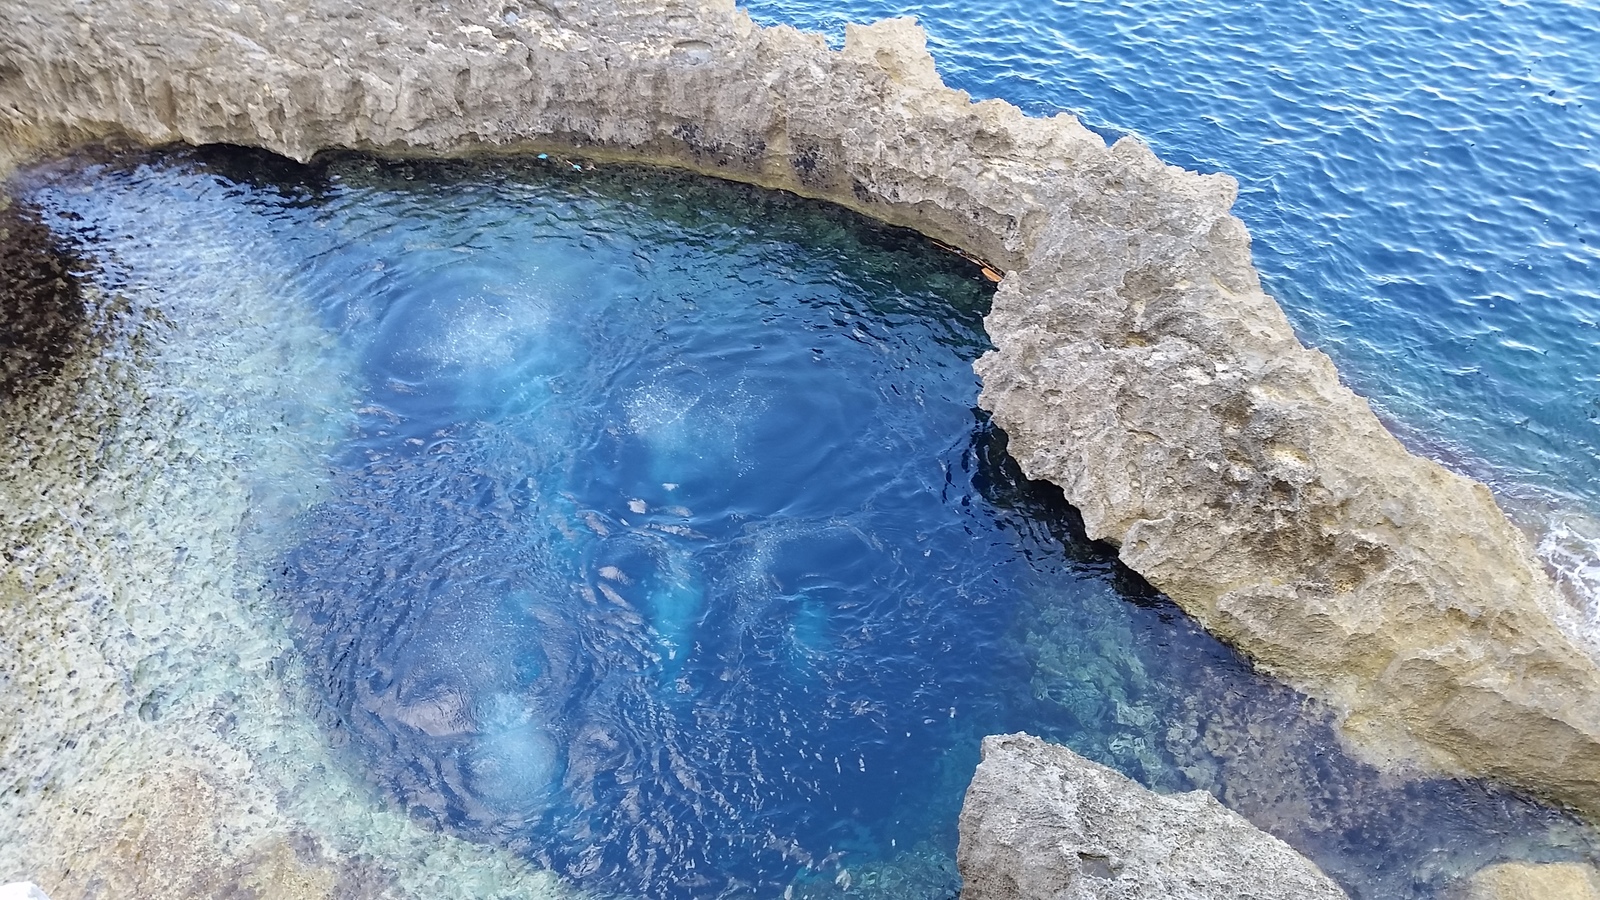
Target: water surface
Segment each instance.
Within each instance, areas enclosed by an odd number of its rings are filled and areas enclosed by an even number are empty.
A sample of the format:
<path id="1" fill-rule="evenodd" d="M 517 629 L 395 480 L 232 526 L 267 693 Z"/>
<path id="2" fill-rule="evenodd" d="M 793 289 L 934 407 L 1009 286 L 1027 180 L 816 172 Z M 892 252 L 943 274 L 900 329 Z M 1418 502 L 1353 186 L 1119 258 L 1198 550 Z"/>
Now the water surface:
<path id="1" fill-rule="evenodd" d="M 297 435 L 343 431 L 311 469 L 252 481 L 239 565 L 263 572 L 317 696 L 313 710 L 347 766 L 372 784 L 373 800 L 455 835 L 512 850 L 603 896 L 954 896 L 955 817 L 983 735 L 1022 729 L 1062 742 L 1162 790 L 1205 789 L 1310 855 L 1358 897 L 1428 897 L 1496 858 L 1590 858 L 1593 833 L 1515 794 L 1477 783 L 1388 779 L 1342 755 L 1324 710 L 1254 672 L 1085 536 L 1057 489 L 1024 481 L 974 401 L 989 286 L 971 265 L 915 236 L 790 196 L 649 169 L 595 168 L 564 158 L 422 164 L 339 157 L 310 168 L 239 150 L 209 149 L 119 160 L 44 176 L 29 195 L 116 283 L 145 286 L 166 343 L 221 326 L 192 289 L 229 277 L 230 261 L 209 247 L 228 234 L 253 265 L 278 266 L 282 291 L 259 298 L 320 323 L 320 330 L 242 328 L 230 339 L 293 360 L 309 341 L 323 382 L 353 397 L 337 415 L 302 376 L 252 428 Z"/>

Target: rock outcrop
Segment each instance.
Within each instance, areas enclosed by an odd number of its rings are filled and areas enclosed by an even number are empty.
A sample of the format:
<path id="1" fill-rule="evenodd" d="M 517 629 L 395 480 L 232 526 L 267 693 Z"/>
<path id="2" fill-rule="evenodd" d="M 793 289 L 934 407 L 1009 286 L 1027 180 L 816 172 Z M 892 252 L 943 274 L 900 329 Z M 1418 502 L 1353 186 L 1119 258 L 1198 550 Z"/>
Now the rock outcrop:
<path id="1" fill-rule="evenodd" d="M 1261 831 L 1203 791 L 1167 796 L 1153 793 L 1124 776 L 1064 748 L 1024 734 L 986 737 L 981 762 L 968 790 L 960 821 L 958 864 L 963 880 L 962 900 L 1290 900 L 1345 900 L 1346 895 L 1312 863 L 1281 841 Z"/>
<path id="2" fill-rule="evenodd" d="M 1002 101 L 975 102 L 942 84 L 916 25 L 907 19 L 849 28 L 842 52 L 789 27 L 759 28 L 729 0 L 463 0 L 447 4 L 274 0 L 245 4 L 190 0 L 123 0 L 73 5 L 0 0 L 0 167 L 93 140 L 247 144 L 305 160 L 326 147 L 418 155 L 541 150 L 666 163 L 831 200 L 962 247 L 1007 272 L 987 324 L 996 349 L 979 361 L 983 398 L 1027 474 L 1060 484 L 1094 536 L 1118 544 L 1123 559 L 1214 631 L 1284 678 L 1344 710 L 1346 730 L 1373 759 L 1497 777 L 1600 816 L 1600 668 L 1552 622 L 1553 589 L 1529 548 L 1483 487 L 1405 452 L 1320 353 L 1303 348 L 1252 268 L 1248 233 L 1231 213 L 1235 182 L 1167 167 L 1137 140 L 1106 144 L 1068 115 L 1033 120 Z"/>

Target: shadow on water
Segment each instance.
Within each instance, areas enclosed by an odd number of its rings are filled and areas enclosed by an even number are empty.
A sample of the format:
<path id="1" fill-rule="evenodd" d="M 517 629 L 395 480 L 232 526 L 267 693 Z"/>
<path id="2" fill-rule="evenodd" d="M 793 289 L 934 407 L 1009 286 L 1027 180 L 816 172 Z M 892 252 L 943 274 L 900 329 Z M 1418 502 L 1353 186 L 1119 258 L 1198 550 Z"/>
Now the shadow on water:
<path id="1" fill-rule="evenodd" d="M 1057 488 L 1024 480 L 977 403 L 971 361 L 988 346 L 980 324 L 992 290 L 974 266 L 910 233 L 796 197 L 676 173 L 554 159 L 398 163 L 334 154 L 305 167 L 212 147 L 71 174 L 94 191 L 58 194 L 63 209 L 92 218 L 97 204 L 186 203 L 221 230 L 247 223 L 297 266 L 296 283 L 359 363 L 346 377 L 362 394 L 354 431 L 330 460 L 325 498 L 284 536 L 291 549 L 264 560 L 322 696 L 327 732 L 390 798 L 442 830 L 516 849 L 601 894 L 677 897 L 865 894 L 886 897 L 952 896 L 956 814 L 983 735 L 1021 729 L 1063 742 L 1162 791 L 1204 789 L 1311 856 L 1358 898 L 1424 898 L 1497 858 L 1594 858 L 1593 833 L 1555 812 L 1483 783 L 1388 778 L 1342 753 L 1328 711 L 1256 672 L 1093 541 Z"/>

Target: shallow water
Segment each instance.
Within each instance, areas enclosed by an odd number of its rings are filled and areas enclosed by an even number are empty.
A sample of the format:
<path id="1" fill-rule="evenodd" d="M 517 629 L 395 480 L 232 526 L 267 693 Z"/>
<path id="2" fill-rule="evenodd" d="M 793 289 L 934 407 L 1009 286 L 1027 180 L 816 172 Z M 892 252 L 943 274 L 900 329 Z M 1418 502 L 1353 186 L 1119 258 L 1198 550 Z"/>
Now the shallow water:
<path id="1" fill-rule="evenodd" d="M 283 671 L 306 673 L 316 698 L 309 706 L 345 765 L 375 786 L 374 802 L 473 841 L 508 848 L 601 895 L 671 897 L 867 894 L 889 897 L 953 896 L 954 818 L 983 734 L 1024 729 L 1068 744 L 1161 790 L 1205 789 L 1309 854 L 1358 897 L 1427 897 L 1496 858 L 1594 858 L 1594 833 L 1512 794 L 1478 784 L 1388 779 L 1342 755 L 1323 710 L 1249 669 L 1084 535 L 1057 490 L 1023 481 L 974 402 L 988 285 L 970 265 L 919 238 L 784 195 L 650 169 L 589 168 L 565 159 L 400 165 L 346 157 L 312 169 L 253 154 L 207 149 L 41 173 L 28 193 L 99 268 L 109 291 L 139 287 L 166 346 L 204 337 L 201 356 L 280 358 L 293 377 L 265 406 L 243 387 L 184 396 L 253 411 L 243 426 L 323 449 L 246 471 L 248 508 L 234 532 L 236 578 L 258 572 L 268 588 L 257 614 L 285 617 L 296 647 Z M 278 289 L 248 292 L 254 321 L 298 324 L 221 333 L 232 320 L 197 295 L 253 270 L 278 270 Z M 233 246 L 251 261 L 243 268 L 216 247 Z M 130 496 L 131 515 L 162 521 Z M 229 368 L 199 375 L 229 384 Z"/>
<path id="2" fill-rule="evenodd" d="M 293 241 L 280 243 L 274 208 L 294 201 L 266 182 L 271 160 L 253 159 L 245 167 L 257 181 L 201 175 L 176 181 L 140 169 L 140 159 L 103 161 L 78 158 L 6 186 L 46 198 L 45 220 L 83 251 L 82 332 L 48 378 L 35 378 L 0 404 L 0 826 L 0 881 L 37 880 L 57 896 L 315 896 L 318 883 L 333 881 L 337 896 L 392 900 L 452 896 L 505 900 L 569 896 L 553 878 L 503 850 L 438 834 L 374 797 L 364 775 L 338 758 L 310 711 L 314 703 L 262 564 L 296 533 L 292 522 L 323 490 L 325 455 L 348 435 L 354 407 L 354 358 L 322 324 L 297 275 Z M 142 187 L 97 195 L 119 178 Z"/>
<path id="3" fill-rule="evenodd" d="M 1307 343 L 1331 354 L 1344 376 L 1415 449 L 1489 483 L 1516 518 L 1534 527 L 1544 557 L 1562 571 L 1578 602 L 1573 624 L 1600 654 L 1600 11 L 1590 2 L 1309 2 L 1165 0 L 926 0 L 901 4 L 874 0 L 743 0 L 755 18 L 842 36 L 843 22 L 915 14 L 929 32 L 929 45 L 947 82 L 980 98 L 1001 97 L 1038 116 L 1069 110 L 1108 138 L 1135 133 L 1171 164 L 1236 176 L 1241 188 L 1235 211 L 1251 229 L 1256 266 Z"/>

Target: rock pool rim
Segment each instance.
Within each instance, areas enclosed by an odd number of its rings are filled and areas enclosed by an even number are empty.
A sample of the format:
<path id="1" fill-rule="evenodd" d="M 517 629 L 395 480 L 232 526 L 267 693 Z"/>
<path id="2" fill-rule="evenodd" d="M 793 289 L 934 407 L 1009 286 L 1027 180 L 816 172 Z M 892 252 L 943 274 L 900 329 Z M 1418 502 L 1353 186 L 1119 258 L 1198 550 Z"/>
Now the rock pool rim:
<path id="1" fill-rule="evenodd" d="M 964 249 L 1007 270 L 985 325 L 996 348 L 977 363 L 982 396 L 1027 476 L 1060 485 L 1094 537 L 1117 545 L 1122 559 L 1218 635 L 1271 671 L 1343 712 L 1344 734 L 1378 764 L 1491 776 L 1600 818 L 1600 666 L 1553 622 L 1554 589 L 1527 544 L 1482 486 L 1409 454 L 1346 387 L 1323 354 L 1303 348 L 1253 270 L 1245 227 L 1231 214 L 1233 179 L 1169 168 L 1132 138 L 1107 145 L 1068 115 L 1032 120 L 1004 101 L 977 102 L 942 85 L 919 28 L 906 18 L 847 28 L 843 50 L 788 27 L 761 28 L 726 0 L 510 6 L 473 0 L 449 9 L 368 9 L 360 21 L 327 0 L 311 0 L 291 33 L 260 10 L 142 0 L 42 13 L 5 0 L 7 70 L 0 80 L 0 169 L 105 138 L 139 145 L 233 143 L 308 161 L 318 150 L 351 149 L 393 156 L 545 151 L 682 168 L 829 201 Z"/>

